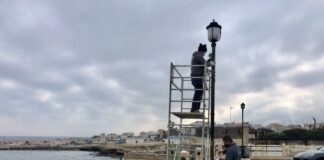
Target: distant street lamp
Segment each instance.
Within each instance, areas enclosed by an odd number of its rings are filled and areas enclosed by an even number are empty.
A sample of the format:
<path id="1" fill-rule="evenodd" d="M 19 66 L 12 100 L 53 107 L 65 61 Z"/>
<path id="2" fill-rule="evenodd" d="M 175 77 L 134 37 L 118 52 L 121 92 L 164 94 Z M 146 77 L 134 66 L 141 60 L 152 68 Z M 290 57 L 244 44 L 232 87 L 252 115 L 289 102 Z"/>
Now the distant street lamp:
<path id="1" fill-rule="evenodd" d="M 231 116 L 231 112 L 233 108 L 231 106 L 230 109 L 230 123 L 232 123 Z"/>
<path id="2" fill-rule="evenodd" d="M 212 51 L 211 59 L 214 64 L 212 67 L 212 74 L 211 93 L 211 124 L 210 122 L 211 127 L 210 138 L 211 138 L 210 151 L 210 159 L 213 160 L 214 160 L 214 134 L 215 130 L 214 126 L 215 122 L 215 101 L 214 103 L 215 97 L 215 64 L 216 66 L 215 59 L 215 52 L 216 42 L 218 42 L 220 40 L 221 36 L 221 32 L 222 26 L 213 20 L 206 28 L 208 33 L 208 39 L 211 43 Z"/>
<path id="3" fill-rule="evenodd" d="M 245 104 L 243 103 L 241 104 L 242 114 L 242 129 L 241 136 L 242 142 L 242 146 L 241 149 L 242 147 L 241 153 L 243 157 L 244 155 L 244 114 Z"/>

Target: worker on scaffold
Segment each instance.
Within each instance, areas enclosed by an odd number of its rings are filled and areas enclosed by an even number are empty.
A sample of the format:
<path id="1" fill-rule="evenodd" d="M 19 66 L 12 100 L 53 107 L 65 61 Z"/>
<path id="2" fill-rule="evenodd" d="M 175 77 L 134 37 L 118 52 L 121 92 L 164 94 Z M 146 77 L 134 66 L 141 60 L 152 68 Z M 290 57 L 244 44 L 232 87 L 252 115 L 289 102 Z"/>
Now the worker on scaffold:
<path id="1" fill-rule="evenodd" d="M 195 89 L 192 105 L 191 112 L 199 112 L 201 100 L 202 100 L 203 93 L 204 73 L 205 69 L 203 65 L 212 66 L 213 64 L 213 62 L 211 62 L 211 55 L 207 61 L 204 58 L 205 55 L 207 51 L 207 47 L 206 44 L 202 44 L 200 43 L 198 47 L 198 51 L 195 51 L 192 56 L 191 65 L 201 65 L 199 66 L 192 66 L 191 69 L 191 82 Z"/>

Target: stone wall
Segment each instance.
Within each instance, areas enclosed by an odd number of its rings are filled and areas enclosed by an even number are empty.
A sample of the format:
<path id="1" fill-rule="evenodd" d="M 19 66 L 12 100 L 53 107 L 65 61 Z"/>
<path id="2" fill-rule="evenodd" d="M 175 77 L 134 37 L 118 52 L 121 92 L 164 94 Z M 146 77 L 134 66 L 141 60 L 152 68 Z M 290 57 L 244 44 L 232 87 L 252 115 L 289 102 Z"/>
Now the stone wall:
<path id="1" fill-rule="evenodd" d="M 313 145 L 324 145 L 324 141 L 319 141 L 321 140 L 316 141 L 312 140 L 261 140 L 255 139 L 251 139 L 250 138 L 249 143 L 256 145 L 280 145 L 284 143 L 288 145 L 307 145 L 305 146 L 310 145 L 310 146 Z"/>
<path id="2" fill-rule="evenodd" d="M 166 155 L 165 154 L 161 154 L 145 153 L 125 153 L 124 158 L 124 160 L 164 160 L 166 159 Z"/>
<path id="3" fill-rule="evenodd" d="M 251 150 L 252 156 L 253 157 L 291 157 L 295 155 L 300 152 L 302 152 L 306 150 L 313 150 L 321 146 L 319 146 L 313 145 L 315 146 L 296 145 L 289 145 L 284 144 L 280 145 L 253 145 L 249 146 Z"/>

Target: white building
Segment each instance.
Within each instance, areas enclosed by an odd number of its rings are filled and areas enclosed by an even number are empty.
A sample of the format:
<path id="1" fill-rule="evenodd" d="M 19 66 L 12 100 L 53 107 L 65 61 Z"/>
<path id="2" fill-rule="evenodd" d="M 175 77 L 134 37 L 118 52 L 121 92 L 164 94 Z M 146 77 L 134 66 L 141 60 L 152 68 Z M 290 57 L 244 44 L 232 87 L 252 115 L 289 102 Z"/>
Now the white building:
<path id="1" fill-rule="evenodd" d="M 151 131 L 149 132 L 142 132 L 140 133 L 140 137 L 141 137 L 148 140 L 149 141 L 155 140 L 159 138 L 160 138 L 160 133 Z"/>
<path id="2" fill-rule="evenodd" d="M 134 137 L 134 133 L 132 132 L 125 132 L 127 133 L 123 133 L 121 136 L 121 139 L 125 139 L 129 138 Z"/>
<path id="3" fill-rule="evenodd" d="M 145 139 L 141 137 L 129 137 L 131 138 L 127 138 L 126 141 L 127 144 L 141 144 L 145 143 Z"/>
<path id="4" fill-rule="evenodd" d="M 103 133 L 99 136 L 95 136 L 95 137 L 92 141 L 93 143 L 102 144 L 106 144 L 107 142 L 107 138 L 105 134 Z"/>
<path id="5" fill-rule="evenodd" d="M 118 135 L 113 133 L 109 133 L 111 134 L 107 134 L 107 139 L 110 140 L 116 140 L 118 137 Z"/>
<path id="6" fill-rule="evenodd" d="M 279 133 L 285 130 L 286 130 L 285 126 L 281 124 L 277 123 L 271 123 L 265 128 L 267 128 L 274 131 L 274 132 Z"/>

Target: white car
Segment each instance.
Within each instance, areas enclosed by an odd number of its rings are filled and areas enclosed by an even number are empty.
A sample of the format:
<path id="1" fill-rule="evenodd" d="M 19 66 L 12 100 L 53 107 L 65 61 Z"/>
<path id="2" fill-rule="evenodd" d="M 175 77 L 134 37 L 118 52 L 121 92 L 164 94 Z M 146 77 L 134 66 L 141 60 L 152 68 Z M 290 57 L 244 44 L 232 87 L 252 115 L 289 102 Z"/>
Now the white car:
<path id="1" fill-rule="evenodd" d="M 294 160 L 324 160 L 324 147 L 320 147 L 314 150 L 309 150 L 299 153 L 294 156 Z"/>

